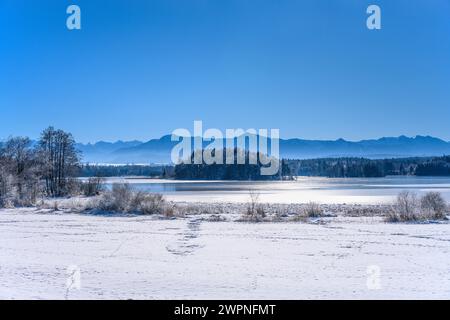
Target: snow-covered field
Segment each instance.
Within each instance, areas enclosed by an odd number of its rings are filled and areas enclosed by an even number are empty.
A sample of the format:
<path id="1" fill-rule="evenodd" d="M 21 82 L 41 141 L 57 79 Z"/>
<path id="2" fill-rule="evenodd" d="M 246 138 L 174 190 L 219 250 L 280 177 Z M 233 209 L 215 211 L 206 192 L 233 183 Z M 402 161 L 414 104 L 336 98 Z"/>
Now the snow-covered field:
<path id="1" fill-rule="evenodd" d="M 342 299 L 450 298 L 450 224 L 386 224 L 378 217 L 338 217 L 329 219 L 322 223 L 271 223 L 209 222 L 196 215 L 170 220 L 163 220 L 152 217 L 99 216 L 52 212 L 37 212 L 33 209 L 0 210 L 0 299 L 81 299 L 104 299 L 108 298 L 135 299 Z"/>

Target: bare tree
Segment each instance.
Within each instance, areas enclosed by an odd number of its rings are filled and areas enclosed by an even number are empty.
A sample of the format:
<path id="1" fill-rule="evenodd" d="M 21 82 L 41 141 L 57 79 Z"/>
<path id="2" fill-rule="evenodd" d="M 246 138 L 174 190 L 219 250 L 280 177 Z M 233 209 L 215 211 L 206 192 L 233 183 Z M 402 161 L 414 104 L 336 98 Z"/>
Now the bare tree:
<path id="1" fill-rule="evenodd" d="M 71 134 L 66 132 L 49 127 L 42 132 L 40 141 L 39 142 L 39 154 L 42 165 L 43 173 L 43 177 L 45 181 L 45 188 L 47 195 L 52 197 L 61 196 L 70 193 L 70 181 L 75 175 L 80 166 L 79 154 L 75 147 L 75 142 Z"/>
<path id="2" fill-rule="evenodd" d="M 0 158 L 2 193 L 8 200 L 8 205 L 14 205 L 27 206 L 35 203 L 39 193 L 39 172 L 37 164 L 36 154 L 32 148 L 30 138 L 22 137 L 10 137 L 4 144 L 0 152 Z M 2 201 L 4 206 L 7 201 Z"/>
<path id="3" fill-rule="evenodd" d="M 0 164 L 0 208 L 5 207 L 12 207 L 14 204 L 16 196 L 15 186 L 14 181 L 14 177 L 3 169 L 5 168 Z"/>
<path id="4" fill-rule="evenodd" d="M 250 200 L 247 205 L 247 209 L 244 216 L 245 220 L 255 222 L 261 221 L 266 217 L 266 213 L 265 212 L 264 207 L 260 202 L 260 193 L 254 190 L 250 189 L 249 190 L 249 194 Z"/>
<path id="5" fill-rule="evenodd" d="M 15 183 L 18 196 L 18 201 L 20 205 L 30 205 L 35 202 L 39 192 L 39 169 L 37 165 L 37 161 L 36 154 L 32 147 L 30 139 L 26 137 L 14 137 L 9 139 L 5 144 L 4 153 L 9 162 L 10 172 L 15 178 Z"/>

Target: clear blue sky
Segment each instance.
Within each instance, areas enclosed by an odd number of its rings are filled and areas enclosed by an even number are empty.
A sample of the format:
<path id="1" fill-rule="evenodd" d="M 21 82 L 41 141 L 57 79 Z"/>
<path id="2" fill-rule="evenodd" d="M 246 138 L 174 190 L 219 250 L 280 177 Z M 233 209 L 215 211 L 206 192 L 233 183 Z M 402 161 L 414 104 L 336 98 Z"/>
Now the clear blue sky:
<path id="1" fill-rule="evenodd" d="M 203 120 L 205 127 L 230 128 L 279 128 L 282 137 L 298 137 L 312 139 L 358 139 L 402 135 L 431 135 L 450 140 L 450 0 L 334 0 L 164 0 L 134 1 L 100 0 L 42 1 L 0 0 L 0 137 L 11 135 L 27 135 L 35 139 L 44 127 L 52 125 L 72 132 L 78 141 L 149 139 L 161 136 L 181 127 L 192 129 L 194 120 Z M 382 30 L 372 32 L 366 28 L 366 9 L 369 4 L 378 4 L 382 10 Z M 69 4 L 78 4 L 82 11 L 82 31 L 66 30 L 66 9 Z"/>

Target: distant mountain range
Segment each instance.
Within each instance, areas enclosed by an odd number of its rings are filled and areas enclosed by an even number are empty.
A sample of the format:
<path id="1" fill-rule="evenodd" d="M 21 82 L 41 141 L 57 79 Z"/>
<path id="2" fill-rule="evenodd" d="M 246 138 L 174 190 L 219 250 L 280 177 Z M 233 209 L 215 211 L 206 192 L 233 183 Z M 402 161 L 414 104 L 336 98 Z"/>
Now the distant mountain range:
<path id="1" fill-rule="evenodd" d="M 440 156 L 450 154 L 450 142 L 428 136 L 420 136 L 412 137 L 400 136 L 398 137 L 384 137 L 379 139 L 355 141 L 347 141 L 343 139 L 331 140 L 280 139 L 280 153 L 282 158 L 301 159 L 332 157 L 364 157 L 373 159 L 428 156 Z M 166 135 L 158 139 L 153 139 L 146 142 L 136 141 L 98 142 L 94 144 L 77 144 L 77 148 L 83 153 L 83 162 L 96 163 L 125 164 L 148 164 L 152 163 L 165 164 L 170 163 L 171 150 L 178 142 L 171 141 L 171 135 Z"/>

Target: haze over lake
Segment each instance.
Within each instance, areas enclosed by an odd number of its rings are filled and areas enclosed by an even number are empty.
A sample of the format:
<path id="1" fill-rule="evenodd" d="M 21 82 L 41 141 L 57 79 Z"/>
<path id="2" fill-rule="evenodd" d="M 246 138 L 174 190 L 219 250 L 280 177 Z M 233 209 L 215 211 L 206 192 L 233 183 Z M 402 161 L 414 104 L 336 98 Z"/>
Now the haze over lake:
<path id="1" fill-rule="evenodd" d="M 271 203 L 302 203 L 312 201 L 326 204 L 341 203 L 350 203 L 369 204 L 388 203 L 392 201 L 400 191 L 407 190 L 413 191 L 420 195 L 426 192 L 433 191 L 439 191 L 446 200 L 450 202 L 450 177 L 419 177 L 391 176 L 383 178 L 331 178 L 309 177 L 298 177 L 296 181 L 189 181 L 153 179 L 111 178 L 107 180 L 109 186 L 114 182 L 130 182 L 137 190 L 162 193 L 170 200 L 193 202 L 197 201 L 206 202 L 246 202 L 249 198 L 249 189 L 260 193 L 260 201 Z"/>

